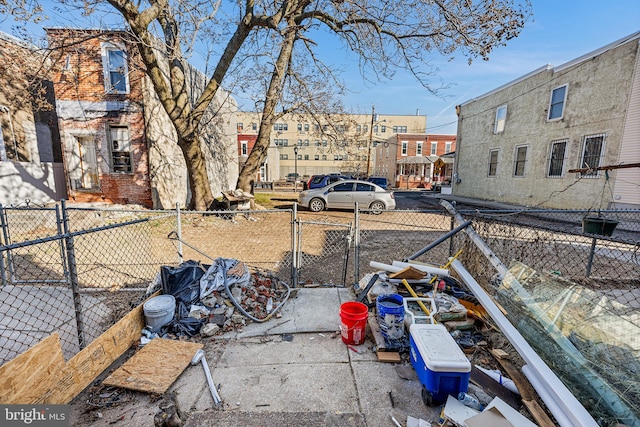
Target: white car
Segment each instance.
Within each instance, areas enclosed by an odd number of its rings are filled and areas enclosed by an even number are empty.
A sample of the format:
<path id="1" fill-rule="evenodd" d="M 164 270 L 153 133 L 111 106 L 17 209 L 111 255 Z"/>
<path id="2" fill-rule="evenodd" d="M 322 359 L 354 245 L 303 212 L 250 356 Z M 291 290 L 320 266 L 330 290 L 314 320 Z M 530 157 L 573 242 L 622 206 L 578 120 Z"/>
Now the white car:
<path id="1" fill-rule="evenodd" d="M 354 209 L 356 201 L 360 209 L 370 209 L 375 213 L 379 213 L 385 210 L 390 210 L 395 209 L 396 204 L 393 192 L 385 190 L 379 186 L 369 182 L 358 180 L 342 180 L 321 188 L 306 190 L 299 194 L 298 201 L 301 206 L 308 209 L 313 212 L 317 212 L 327 209 Z"/>

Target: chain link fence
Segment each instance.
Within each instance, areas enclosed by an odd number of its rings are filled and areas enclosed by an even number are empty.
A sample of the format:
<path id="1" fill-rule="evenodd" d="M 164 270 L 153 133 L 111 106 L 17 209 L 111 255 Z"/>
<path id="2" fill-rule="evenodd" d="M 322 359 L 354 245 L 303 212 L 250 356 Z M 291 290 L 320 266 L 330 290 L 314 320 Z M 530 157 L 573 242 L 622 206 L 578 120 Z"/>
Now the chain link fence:
<path id="1" fill-rule="evenodd" d="M 606 423 L 638 411 L 640 360 L 640 210 L 602 211 L 598 215 L 616 224 L 614 229 L 595 228 L 581 221 L 592 212 L 536 210 L 517 211 L 461 210 L 454 215 L 442 206 L 429 210 L 395 210 L 375 214 L 369 211 L 312 213 L 286 210 L 198 212 L 115 210 L 70 208 L 63 204 L 54 208 L 1 208 L 0 274 L 3 282 L 0 291 L 0 364 L 11 359 L 54 331 L 60 331 L 66 358 L 72 355 L 103 332 L 139 302 L 163 265 L 176 265 L 182 261 L 195 260 L 207 264 L 217 257 L 242 259 L 249 266 L 270 271 L 295 285 L 350 286 L 375 269 L 370 262 L 388 263 L 409 258 L 443 266 L 451 256 L 461 250 L 459 259 L 488 293 L 505 308 L 513 325 L 524 329 L 537 352 L 553 349 L 547 361 L 581 398 L 581 402 Z M 465 221 L 472 221 L 471 226 L 423 253 L 420 251 Z M 471 229 L 496 257 L 492 260 L 468 234 Z M 504 265 L 509 275 L 499 274 L 495 259 Z M 575 377 L 576 371 L 587 372 L 587 377 Z"/>

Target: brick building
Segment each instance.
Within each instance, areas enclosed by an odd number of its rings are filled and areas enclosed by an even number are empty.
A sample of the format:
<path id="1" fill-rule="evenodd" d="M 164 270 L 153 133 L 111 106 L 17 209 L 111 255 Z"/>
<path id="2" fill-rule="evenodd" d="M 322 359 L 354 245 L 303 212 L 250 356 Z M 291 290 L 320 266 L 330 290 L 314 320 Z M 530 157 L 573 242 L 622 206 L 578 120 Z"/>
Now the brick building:
<path id="1" fill-rule="evenodd" d="M 145 131 L 143 92 L 144 69 L 140 64 L 136 48 L 128 41 L 125 32 L 106 32 L 94 30 L 47 29 L 47 35 L 54 54 L 53 82 L 70 197 L 77 201 L 94 201 L 105 200 L 124 204 L 131 203 L 152 208 L 148 152 Z"/>
<path id="2" fill-rule="evenodd" d="M 382 143 L 378 143 L 375 150 L 375 158 L 374 175 L 379 176 L 384 176 L 398 188 L 430 188 L 435 184 L 451 182 L 453 169 L 453 155 L 456 149 L 456 136 L 439 134 L 394 134 Z"/>

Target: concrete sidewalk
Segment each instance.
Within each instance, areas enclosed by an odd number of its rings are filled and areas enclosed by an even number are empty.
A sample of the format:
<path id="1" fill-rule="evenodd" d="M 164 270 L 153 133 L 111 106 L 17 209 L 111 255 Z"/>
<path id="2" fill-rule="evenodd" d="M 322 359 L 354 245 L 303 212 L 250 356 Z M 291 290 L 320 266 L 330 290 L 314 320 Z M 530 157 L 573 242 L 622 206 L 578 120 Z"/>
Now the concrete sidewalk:
<path id="1" fill-rule="evenodd" d="M 378 363 L 376 354 L 372 351 L 374 344 L 369 340 L 357 347 L 358 353 L 349 350 L 339 336 L 339 312 L 341 303 L 353 299 L 350 289 L 331 288 L 299 289 L 297 298 L 291 299 L 283 309 L 281 317 L 261 324 L 252 323 L 236 334 L 204 343 L 215 384 L 220 384 L 219 393 L 224 403 L 221 409 L 212 409 L 212 400 L 201 366 L 189 367 L 172 387 L 183 410 L 190 412 L 188 426 L 290 425 L 321 426 L 393 426 L 392 415 L 404 426 L 407 416 L 434 421 L 438 419 L 439 409 L 425 406 L 421 399 L 421 386 L 410 364 Z"/>

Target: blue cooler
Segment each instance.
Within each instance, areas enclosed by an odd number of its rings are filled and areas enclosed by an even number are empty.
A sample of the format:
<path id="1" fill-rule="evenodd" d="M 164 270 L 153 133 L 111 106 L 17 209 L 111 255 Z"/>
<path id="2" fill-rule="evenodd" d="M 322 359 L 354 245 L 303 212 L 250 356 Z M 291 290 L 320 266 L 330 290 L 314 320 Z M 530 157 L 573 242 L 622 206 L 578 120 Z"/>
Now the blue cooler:
<path id="1" fill-rule="evenodd" d="M 471 363 L 444 326 L 440 324 L 411 324 L 410 329 L 410 346 L 411 362 L 423 387 L 422 396 L 424 403 L 428 406 L 445 402 L 449 394 L 457 397 L 459 392 L 467 392 L 471 369 Z"/>

